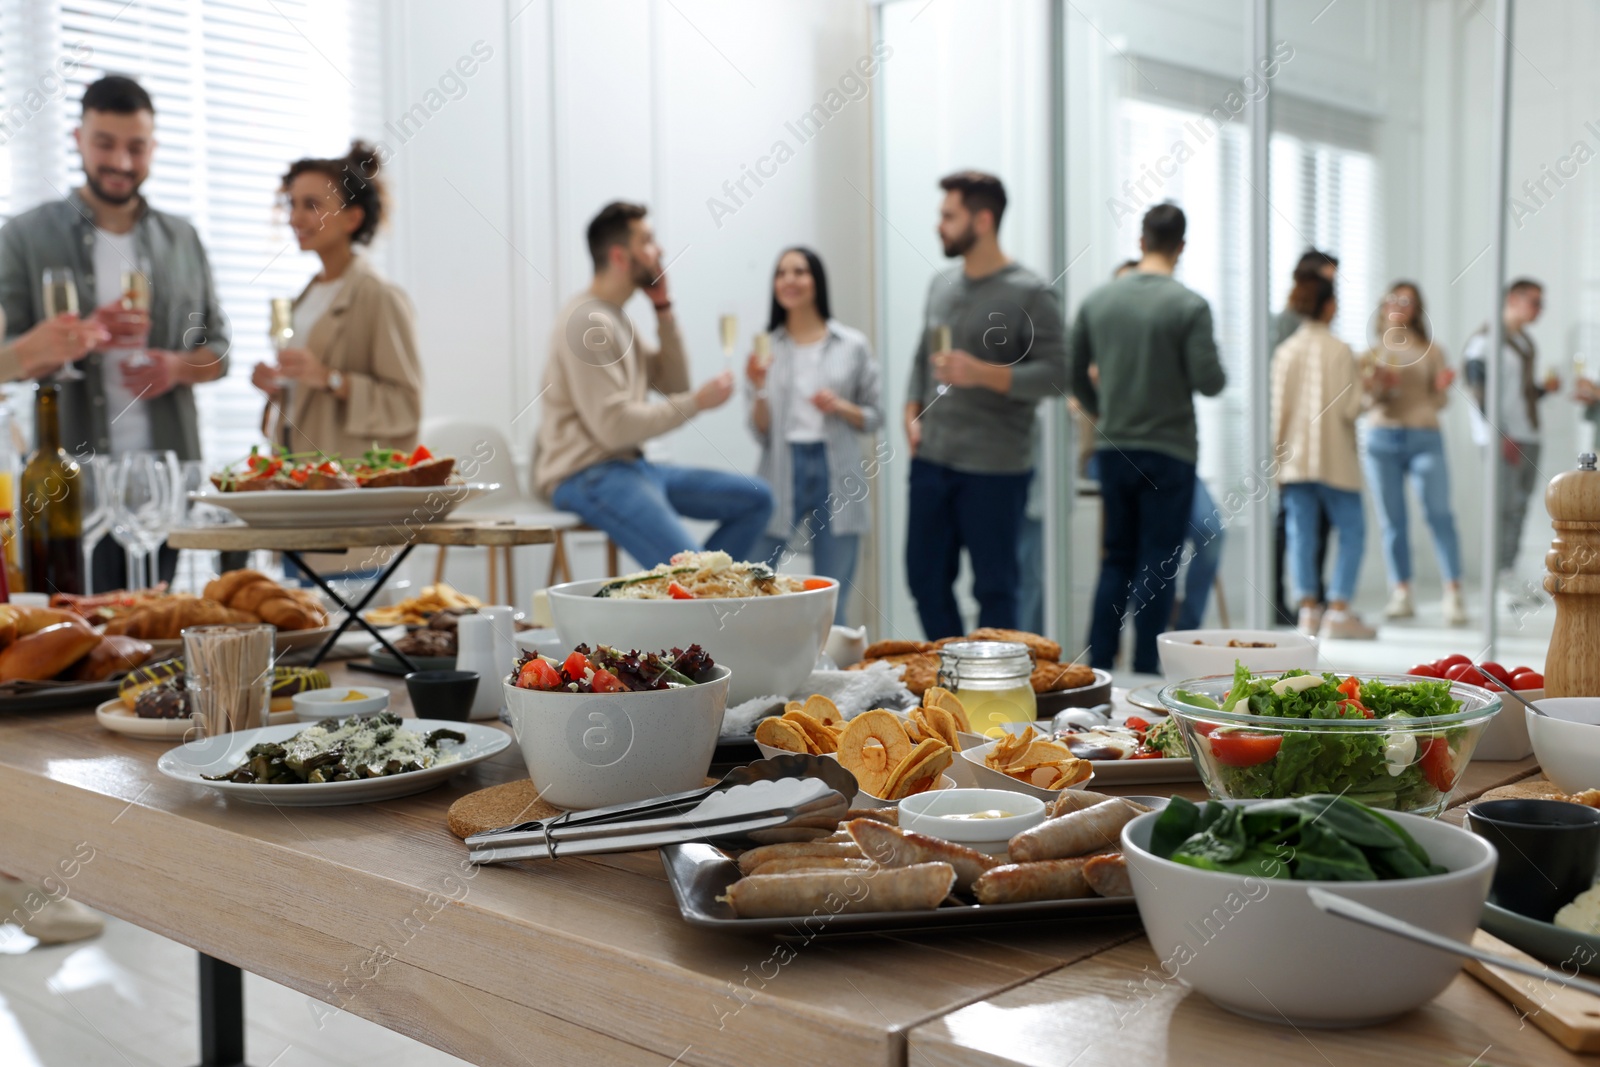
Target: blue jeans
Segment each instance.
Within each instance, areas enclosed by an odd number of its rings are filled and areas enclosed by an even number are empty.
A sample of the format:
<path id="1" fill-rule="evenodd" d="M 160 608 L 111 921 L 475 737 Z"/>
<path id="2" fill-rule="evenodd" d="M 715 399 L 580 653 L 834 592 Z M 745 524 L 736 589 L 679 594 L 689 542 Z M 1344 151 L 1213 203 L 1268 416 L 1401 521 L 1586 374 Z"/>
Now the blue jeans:
<path id="1" fill-rule="evenodd" d="M 1045 579 L 1043 553 L 1044 520 L 1029 517 L 1025 515 L 1019 531 L 1018 544 L 1019 577 L 1018 588 L 1018 628 L 1035 633 L 1044 633 L 1044 583 Z"/>
<path id="2" fill-rule="evenodd" d="M 973 576 L 973 592 L 980 604 L 978 626 L 1015 629 L 1017 622 L 1018 538 L 1025 511 L 1030 471 L 1019 473 L 969 473 L 914 458 L 911 465 L 906 558 L 908 581 L 925 635 L 930 639 L 966 634 L 954 593 L 962 548 L 966 548 Z"/>
<path id="3" fill-rule="evenodd" d="M 1175 629 L 1182 630 L 1201 628 L 1209 597 L 1221 565 L 1223 544 L 1223 521 L 1203 481 L 1196 477 L 1187 540 L 1193 548 L 1184 580 L 1184 593 L 1175 623 Z"/>
<path id="4" fill-rule="evenodd" d="M 1103 449 L 1096 452 L 1103 511 L 1102 560 L 1089 636 L 1091 666 L 1111 670 L 1118 651 L 1122 627 L 1131 596 L 1136 633 L 1132 667 L 1138 673 L 1160 673 L 1156 636 L 1167 629 L 1176 590 L 1176 576 L 1189 523 L 1197 478 L 1194 464 L 1155 451 Z"/>
<path id="5" fill-rule="evenodd" d="M 1440 430 L 1373 427 L 1366 435 L 1366 469 L 1375 493 L 1390 584 L 1409 583 L 1413 574 L 1404 483 L 1409 474 L 1433 537 L 1442 576 L 1447 582 L 1460 580 L 1462 573 L 1459 539 L 1450 503 L 1448 470 Z"/>
<path id="6" fill-rule="evenodd" d="M 1320 508 L 1327 513 L 1337 534 L 1337 549 L 1332 576 L 1327 589 L 1328 602 L 1348 602 L 1354 594 L 1364 549 L 1364 512 L 1359 492 L 1339 489 L 1319 482 L 1294 482 L 1281 486 L 1281 497 L 1287 517 L 1287 553 L 1296 603 L 1315 598 L 1317 581 L 1316 551 Z"/>
<path id="7" fill-rule="evenodd" d="M 682 550 L 723 550 L 736 560 L 746 560 L 773 512 L 773 497 L 766 484 L 747 475 L 731 472 L 654 464 L 642 459 L 600 462 L 565 479 L 555 489 L 551 500 L 559 509 L 576 513 L 589 525 L 604 532 L 643 567 L 656 566 Z M 678 516 L 719 521 L 720 525 L 701 547 Z"/>
<path id="8" fill-rule="evenodd" d="M 792 545 L 797 552 L 809 548 L 815 573 L 838 581 L 840 586 L 834 619 L 835 624 L 842 625 L 858 557 L 859 535 L 834 533 L 828 504 L 829 474 L 825 443 L 790 443 L 793 489 L 794 528 L 788 538 L 780 539 L 765 533 L 757 541 L 756 556 L 781 570 Z"/>

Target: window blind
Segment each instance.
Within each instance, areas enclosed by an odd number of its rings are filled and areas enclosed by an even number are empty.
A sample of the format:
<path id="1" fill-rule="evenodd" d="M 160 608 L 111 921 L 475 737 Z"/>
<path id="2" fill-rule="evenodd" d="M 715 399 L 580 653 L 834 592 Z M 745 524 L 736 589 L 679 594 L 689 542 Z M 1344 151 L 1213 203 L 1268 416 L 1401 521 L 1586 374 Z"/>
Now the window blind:
<path id="1" fill-rule="evenodd" d="M 305 155 L 341 155 L 356 134 L 375 138 L 380 128 L 382 12 L 379 0 L 162 0 L 0 0 L 0 115 L 68 50 L 88 46 L 88 59 L 69 74 L 64 90 L 0 149 L 0 218 L 59 197 L 82 182 L 81 165 L 70 144 L 83 87 L 108 72 L 136 77 L 155 100 L 158 147 L 143 193 L 157 209 L 189 218 L 207 248 L 224 313 L 232 326 L 232 364 L 228 378 L 196 388 L 206 460 L 221 464 L 243 455 L 258 438 L 262 396 L 248 383 L 253 364 L 271 357 L 267 335 L 269 298 L 296 295 L 317 266 L 298 250 L 276 204 L 278 182 L 288 163 Z"/>

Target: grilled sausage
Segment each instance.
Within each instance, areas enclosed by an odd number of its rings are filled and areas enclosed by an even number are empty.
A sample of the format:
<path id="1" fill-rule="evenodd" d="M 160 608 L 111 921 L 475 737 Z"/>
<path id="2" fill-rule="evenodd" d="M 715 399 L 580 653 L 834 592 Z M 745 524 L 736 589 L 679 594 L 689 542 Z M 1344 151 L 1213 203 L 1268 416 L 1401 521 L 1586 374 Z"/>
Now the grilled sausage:
<path id="1" fill-rule="evenodd" d="M 865 819 L 846 823 L 846 828 L 864 855 L 873 861 L 887 867 L 902 867 L 931 862 L 949 863 L 956 872 L 956 888 L 964 892 L 969 891 L 974 881 L 987 870 L 1000 864 L 1000 860 L 965 846 Z"/>
<path id="2" fill-rule="evenodd" d="M 815 871 L 745 877 L 730 885 L 721 900 L 726 900 L 739 918 L 759 918 L 934 909 L 946 898 L 956 878 L 952 866 L 942 863 L 925 863 L 903 868 L 863 870 Z"/>
<path id="3" fill-rule="evenodd" d="M 1125 856 L 1121 852 L 1091 857 L 1084 864 L 1083 873 L 1090 887 L 1098 895 L 1104 897 L 1124 897 L 1133 895 L 1131 879 Z"/>
<path id="4" fill-rule="evenodd" d="M 1002 865 L 988 871 L 974 884 L 974 895 L 980 904 L 1016 903 L 1045 900 L 1086 898 L 1094 894 L 1084 874 L 1085 859 L 1079 857 Z"/>
<path id="5" fill-rule="evenodd" d="M 1116 847 L 1122 827 L 1141 813 L 1135 806 L 1118 797 L 1106 802 L 1049 820 L 1016 835 L 1009 843 L 1009 856 L 1015 862 L 1029 862 L 1078 856 L 1107 846 Z"/>
<path id="6" fill-rule="evenodd" d="M 747 873 L 767 860 L 782 858 L 823 856 L 860 858 L 863 854 L 854 841 L 814 841 L 810 842 L 794 842 L 765 845 L 748 850 L 739 856 L 738 862 L 741 872 Z"/>

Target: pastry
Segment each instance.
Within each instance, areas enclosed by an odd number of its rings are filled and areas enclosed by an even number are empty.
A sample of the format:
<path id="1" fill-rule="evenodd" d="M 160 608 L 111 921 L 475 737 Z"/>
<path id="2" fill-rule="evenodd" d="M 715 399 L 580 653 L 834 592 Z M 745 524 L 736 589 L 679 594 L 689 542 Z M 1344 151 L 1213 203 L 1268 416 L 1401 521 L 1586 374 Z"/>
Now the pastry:
<path id="1" fill-rule="evenodd" d="M 879 659 L 897 655 L 905 655 L 926 652 L 932 650 L 933 646 L 930 642 L 903 640 L 884 640 L 870 644 L 863 652 L 863 659 Z"/>
<path id="2" fill-rule="evenodd" d="M 1059 643 L 1037 634 L 1019 630 L 992 628 L 980 628 L 968 634 L 966 639 L 974 641 L 994 641 L 1020 643 L 1027 646 L 1030 654 L 1035 661 L 1053 663 L 1060 660 L 1062 650 Z"/>
<path id="3" fill-rule="evenodd" d="M 69 674 L 70 679 L 75 681 L 98 682 L 131 671 L 145 663 L 153 653 L 153 647 L 147 642 L 124 635 L 105 636 L 86 656 L 74 665 Z"/>
<path id="4" fill-rule="evenodd" d="M 217 601 L 187 594 L 174 594 L 121 614 L 106 624 L 105 633 L 109 635 L 125 635 L 150 640 L 179 638 L 183 629 L 193 626 L 219 624 L 239 624 L 259 621 L 255 616 L 229 608 Z"/>
<path id="5" fill-rule="evenodd" d="M 165 684 L 182 677 L 185 668 L 182 660 L 173 658 L 142 666 L 130 672 L 119 685 L 118 697 L 129 710 L 133 710 L 138 696 L 141 692 L 152 687 Z"/>
<path id="6" fill-rule="evenodd" d="M 17 639 L 0 653 L 0 682 L 23 680 L 45 680 L 54 678 L 90 653 L 103 640 L 87 624 L 74 616 L 73 621 L 56 623 Z"/>
<path id="7" fill-rule="evenodd" d="M 331 687 L 330 677 L 325 671 L 316 668 L 283 666 L 274 668 L 274 678 L 270 698 L 270 711 L 275 712 L 289 711 L 293 709 L 292 697 L 298 693 Z"/>
<path id="8" fill-rule="evenodd" d="M 303 590 L 286 588 L 257 571 L 242 569 L 228 572 L 207 584 L 204 595 L 231 609 L 242 612 L 285 631 L 307 630 L 327 625 L 328 615 L 314 596 Z"/>
<path id="9" fill-rule="evenodd" d="M 134 715 L 143 718 L 175 719 L 189 717 L 192 712 L 189 696 L 180 679 L 142 689 L 133 705 Z"/>
<path id="10" fill-rule="evenodd" d="M 1035 666 L 1030 677 L 1030 683 L 1036 693 L 1076 688 L 1093 684 L 1095 677 L 1093 670 L 1086 665 L 1039 662 Z"/>

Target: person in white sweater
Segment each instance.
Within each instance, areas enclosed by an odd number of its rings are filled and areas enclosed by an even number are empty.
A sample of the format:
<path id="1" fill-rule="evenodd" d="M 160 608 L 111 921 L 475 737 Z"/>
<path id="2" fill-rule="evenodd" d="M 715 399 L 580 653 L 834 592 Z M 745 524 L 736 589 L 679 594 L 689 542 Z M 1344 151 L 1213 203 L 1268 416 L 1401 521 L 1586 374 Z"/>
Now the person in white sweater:
<path id="1" fill-rule="evenodd" d="M 1333 281 L 1316 274 L 1297 280 L 1290 304 L 1306 321 L 1277 348 L 1272 367 L 1273 437 L 1280 466 L 1277 479 L 1287 520 L 1287 551 L 1300 631 L 1327 637 L 1371 639 L 1377 635 L 1350 607 L 1364 550 L 1365 520 L 1361 497 L 1362 479 L 1356 431 L 1364 396 L 1359 365 L 1350 347 L 1332 335 L 1328 327 L 1337 310 Z M 1319 610 L 1316 594 L 1316 535 L 1319 509 L 1327 513 L 1337 534 L 1337 551 L 1325 613 Z"/>

